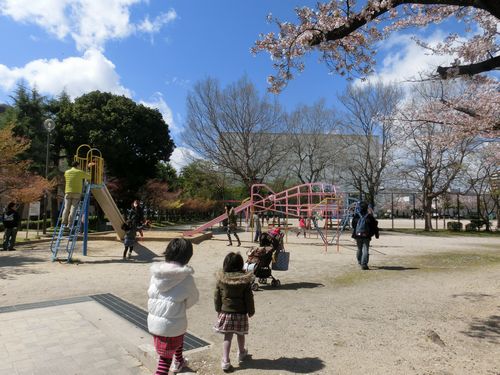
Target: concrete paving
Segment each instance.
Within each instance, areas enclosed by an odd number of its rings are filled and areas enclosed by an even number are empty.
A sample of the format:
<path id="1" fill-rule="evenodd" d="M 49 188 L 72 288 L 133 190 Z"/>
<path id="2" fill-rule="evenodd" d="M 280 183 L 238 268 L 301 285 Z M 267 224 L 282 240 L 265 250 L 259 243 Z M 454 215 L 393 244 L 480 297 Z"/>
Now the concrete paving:
<path id="1" fill-rule="evenodd" d="M 90 374 L 94 375 L 123 374 L 146 375 L 151 373 L 140 360 L 139 347 L 148 343 L 150 339 L 148 334 L 93 301 L 74 303 L 74 304 L 1 313 L 0 318 L 0 375 L 27 375 Z"/>
<path id="2" fill-rule="evenodd" d="M 56 375 L 60 374 L 89 375 L 148 375 L 154 373 L 157 361 L 151 335 L 95 301 L 86 297 L 96 290 L 91 286 L 65 286 L 66 281 L 59 280 L 61 270 L 56 273 L 55 269 L 45 274 L 53 285 L 50 289 L 56 294 L 51 299 L 57 301 L 69 297 L 83 300 L 78 302 L 58 304 L 48 307 L 45 281 L 35 279 L 23 281 L 32 285 L 30 295 L 24 295 L 17 303 L 29 303 L 31 306 L 13 305 L 13 301 L 5 300 L 0 303 L 0 375 Z M 18 277 L 14 269 L 28 257 L 34 261 L 47 251 L 46 260 L 39 259 L 34 264 L 55 268 L 57 263 L 50 263 L 47 240 L 34 238 L 35 232 L 21 232 L 18 238 L 25 240 L 18 243 L 18 251 L 1 253 L 0 262 L 0 281 Z M 152 252 L 147 248 L 151 242 L 160 243 L 162 249 L 167 241 L 180 235 L 178 231 L 147 231 L 143 240 L 149 244 L 145 246 L 138 244 L 135 257 L 148 257 L 146 264 L 141 263 L 136 266 L 148 267 L 148 263 L 161 251 Z M 116 236 L 112 233 L 97 236 L 91 240 L 99 240 L 107 254 L 112 254 L 110 250 L 116 248 L 120 254 L 123 245 L 115 240 Z M 107 275 L 92 274 L 98 283 L 105 283 Z M 212 234 L 202 234 L 195 237 L 193 242 L 200 242 Z M 194 374 L 186 368 L 181 374 Z M 123 264 L 133 266 L 134 260 Z M 1 288 L 3 297 L 7 289 Z M 99 263 L 102 259 L 97 255 L 96 259 Z M 87 262 L 93 257 L 84 257 Z M 185 351 L 188 358 L 190 351 Z"/>
<path id="3" fill-rule="evenodd" d="M 81 375 L 149 375 L 154 373 L 157 359 L 149 334 L 94 301 L 86 301 L 56 306 L 0 313 L 0 375 L 66 375 L 70 374 Z M 193 374 L 188 369 L 181 374 Z"/>

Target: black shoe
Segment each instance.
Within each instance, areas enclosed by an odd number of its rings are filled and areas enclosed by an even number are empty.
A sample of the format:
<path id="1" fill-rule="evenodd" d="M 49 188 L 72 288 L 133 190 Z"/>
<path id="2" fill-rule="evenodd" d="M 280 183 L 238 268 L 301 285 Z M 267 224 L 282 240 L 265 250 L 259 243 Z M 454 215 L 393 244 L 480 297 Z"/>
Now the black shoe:
<path id="1" fill-rule="evenodd" d="M 361 265 L 361 269 L 364 270 L 369 270 L 369 269 L 368 265 Z"/>
<path id="2" fill-rule="evenodd" d="M 230 243 L 225 246 L 232 246 L 232 243 Z"/>

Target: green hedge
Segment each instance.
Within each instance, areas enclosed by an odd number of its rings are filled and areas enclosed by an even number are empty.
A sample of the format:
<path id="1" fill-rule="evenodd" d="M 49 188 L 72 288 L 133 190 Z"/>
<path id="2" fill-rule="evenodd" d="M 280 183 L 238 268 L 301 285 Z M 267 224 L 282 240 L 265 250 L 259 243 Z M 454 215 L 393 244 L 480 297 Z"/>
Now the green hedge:
<path id="1" fill-rule="evenodd" d="M 447 229 L 451 231 L 461 231 L 463 227 L 463 224 L 460 222 L 453 221 L 449 221 L 447 224 Z"/>

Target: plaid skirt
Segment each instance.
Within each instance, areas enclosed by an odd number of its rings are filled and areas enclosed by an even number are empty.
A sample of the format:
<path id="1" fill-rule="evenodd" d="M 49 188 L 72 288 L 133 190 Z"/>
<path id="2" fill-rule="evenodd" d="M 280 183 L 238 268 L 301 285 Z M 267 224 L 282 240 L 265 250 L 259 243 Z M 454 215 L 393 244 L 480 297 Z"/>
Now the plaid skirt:
<path id="1" fill-rule="evenodd" d="M 158 336 L 154 335 L 154 345 L 157 352 L 159 356 L 167 358 L 172 358 L 178 348 L 183 346 L 184 334 L 179 336 L 173 337 L 168 337 Z"/>
<path id="2" fill-rule="evenodd" d="M 220 333 L 229 333 L 244 334 L 248 334 L 249 326 L 248 314 L 230 313 L 221 312 L 214 326 L 214 330 Z"/>

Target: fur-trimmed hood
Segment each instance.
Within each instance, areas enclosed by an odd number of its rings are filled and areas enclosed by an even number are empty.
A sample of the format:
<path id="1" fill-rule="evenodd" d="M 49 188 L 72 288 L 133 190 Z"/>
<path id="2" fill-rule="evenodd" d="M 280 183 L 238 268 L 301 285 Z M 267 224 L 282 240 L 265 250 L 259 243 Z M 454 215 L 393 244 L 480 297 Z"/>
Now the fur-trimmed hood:
<path id="1" fill-rule="evenodd" d="M 177 263 L 171 262 L 163 262 L 151 265 L 150 271 L 153 276 L 152 281 L 161 293 L 171 289 L 180 283 L 188 276 L 194 274 L 193 268 L 187 265 L 183 266 Z"/>
<path id="2" fill-rule="evenodd" d="M 219 270 L 216 274 L 216 280 L 224 284 L 232 285 L 247 284 L 252 282 L 254 278 L 254 273 L 236 272 L 226 272 Z"/>

